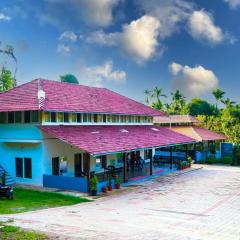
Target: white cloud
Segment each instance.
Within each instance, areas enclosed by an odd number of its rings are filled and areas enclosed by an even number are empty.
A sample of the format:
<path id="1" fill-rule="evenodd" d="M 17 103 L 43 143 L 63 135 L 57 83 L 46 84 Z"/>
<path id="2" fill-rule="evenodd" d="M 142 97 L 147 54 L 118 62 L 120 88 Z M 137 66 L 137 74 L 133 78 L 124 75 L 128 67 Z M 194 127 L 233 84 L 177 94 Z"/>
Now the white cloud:
<path id="1" fill-rule="evenodd" d="M 173 62 L 173 63 L 169 65 L 169 69 L 171 73 L 175 76 L 182 70 L 183 66 L 180 64 Z"/>
<path id="2" fill-rule="evenodd" d="M 82 67 L 80 70 L 80 76 L 79 78 L 86 82 L 88 85 L 101 87 L 105 81 L 108 82 L 112 82 L 120 84 L 124 83 L 126 80 L 126 72 L 121 70 L 114 70 L 112 61 L 106 61 L 103 65 L 91 67 Z"/>
<path id="3" fill-rule="evenodd" d="M 62 55 L 66 55 L 70 54 L 71 50 L 70 46 L 60 43 L 59 43 L 57 47 L 57 53 L 64 54 Z"/>
<path id="4" fill-rule="evenodd" d="M 146 61 L 150 59 L 157 54 L 158 40 L 159 33 L 160 23 L 157 19 L 151 16 L 145 15 L 140 18 L 134 21 L 129 24 L 124 25 L 122 32 L 111 33 L 107 34 L 102 31 L 98 31 L 91 34 L 87 39 L 87 43 L 95 43 L 102 46 L 118 46 L 122 52 L 126 54 L 136 61 L 137 63 L 141 63 Z"/>
<path id="5" fill-rule="evenodd" d="M 228 3 L 232 9 L 236 9 L 236 8 L 240 7 L 240 0 L 223 0 Z"/>
<path id="6" fill-rule="evenodd" d="M 223 41 L 224 39 L 224 34 L 221 28 L 215 25 L 213 16 L 209 13 L 203 10 L 199 11 L 194 11 L 191 16 L 190 16 L 188 25 L 189 31 L 189 32 L 192 36 L 194 38 L 198 40 L 205 40 L 212 44 L 217 44 Z"/>
<path id="7" fill-rule="evenodd" d="M 10 21 L 11 19 L 11 17 L 2 13 L 0 13 L 0 21 Z"/>
<path id="8" fill-rule="evenodd" d="M 180 64 L 176 64 L 178 65 L 178 69 L 180 69 L 175 76 L 176 76 L 173 82 L 175 88 L 181 90 L 186 96 L 191 97 L 197 97 L 205 94 L 212 90 L 218 86 L 218 79 L 214 72 L 210 70 L 206 69 L 202 66 L 198 66 L 192 67 L 186 65 L 184 66 Z M 173 65 L 174 67 L 174 63 L 169 66 L 170 71 L 171 70 Z M 176 73 L 173 70 L 172 74 Z"/>
<path id="9" fill-rule="evenodd" d="M 65 40 L 73 42 L 76 42 L 78 37 L 77 36 L 73 31 L 65 31 L 60 35 L 59 40 L 62 41 L 60 40 Z"/>

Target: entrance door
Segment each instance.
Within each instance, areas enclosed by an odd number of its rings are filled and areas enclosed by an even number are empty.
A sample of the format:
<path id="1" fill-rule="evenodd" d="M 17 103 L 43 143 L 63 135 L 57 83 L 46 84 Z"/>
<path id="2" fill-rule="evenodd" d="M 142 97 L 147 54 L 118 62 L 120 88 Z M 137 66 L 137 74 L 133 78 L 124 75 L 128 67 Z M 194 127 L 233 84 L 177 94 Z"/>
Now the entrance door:
<path id="1" fill-rule="evenodd" d="M 82 175 L 82 171 L 83 173 L 82 168 L 82 154 L 75 154 L 74 159 L 75 164 L 74 162 L 74 164 L 75 168 L 74 166 L 75 172 L 75 177 L 81 177 Z"/>
<path id="2" fill-rule="evenodd" d="M 52 158 L 52 175 L 54 175 L 58 176 L 59 174 L 59 157 L 54 157 L 56 158 Z"/>

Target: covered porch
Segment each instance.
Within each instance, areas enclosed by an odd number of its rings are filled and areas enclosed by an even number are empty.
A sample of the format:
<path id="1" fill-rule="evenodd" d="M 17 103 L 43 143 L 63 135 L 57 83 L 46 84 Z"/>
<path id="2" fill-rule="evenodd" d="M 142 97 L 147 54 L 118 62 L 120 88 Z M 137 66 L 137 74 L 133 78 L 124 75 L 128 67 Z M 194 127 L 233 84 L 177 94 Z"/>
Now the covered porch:
<path id="1" fill-rule="evenodd" d="M 155 156 L 155 149 L 164 147 L 168 147 L 173 150 L 174 145 L 186 145 L 196 142 L 192 138 L 185 136 L 163 127 L 147 126 L 42 126 L 40 129 L 50 136 L 78 149 L 82 153 L 74 154 L 73 166 L 70 167 L 74 169 L 72 175 L 64 173 L 57 176 L 48 175 L 44 176 L 44 185 L 52 187 L 63 185 L 65 189 L 72 184 L 74 180 L 73 190 L 80 190 L 79 184 L 85 185 L 83 189 L 88 191 L 90 177 L 93 173 L 98 177 L 99 183 L 99 191 L 113 174 L 118 175 L 123 183 L 140 180 L 146 176 L 159 175 L 176 170 L 176 165 L 177 161 L 174 161 L 174 157 L 171 153 L 168 162 L 160 163 Z M 59 168 L 59 162 L 56 162 L 54 168 Z M 74 179 L 72 182 L 70 178 Z"/>

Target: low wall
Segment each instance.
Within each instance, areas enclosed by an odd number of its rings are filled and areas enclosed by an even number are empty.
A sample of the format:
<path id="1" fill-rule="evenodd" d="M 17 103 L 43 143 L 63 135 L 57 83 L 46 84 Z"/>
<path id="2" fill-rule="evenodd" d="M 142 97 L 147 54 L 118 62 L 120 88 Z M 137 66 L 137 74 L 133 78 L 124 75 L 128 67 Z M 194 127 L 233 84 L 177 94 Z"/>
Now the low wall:
<path id="1" fill-rule="evenodd" d="M 66 190 L 71 190 L 83 192 L 85 193 L 88 192 L 87 181 L 87 179 L 81 177 L 77 178 L 75 177 L 57 176 L 47 175 L 43 175 L 43 187 L 54 188 L 56 188 Z"/>

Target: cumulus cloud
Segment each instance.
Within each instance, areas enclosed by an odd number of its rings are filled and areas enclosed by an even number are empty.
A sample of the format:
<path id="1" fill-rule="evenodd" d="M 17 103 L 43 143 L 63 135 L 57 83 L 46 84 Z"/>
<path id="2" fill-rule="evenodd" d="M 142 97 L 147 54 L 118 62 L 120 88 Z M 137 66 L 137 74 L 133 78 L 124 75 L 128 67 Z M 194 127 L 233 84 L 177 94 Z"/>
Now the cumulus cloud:
<path id="1" fill-rule="evenodd" d="M 153 57 L 157 52 L 159 31 L 160 27 L 160 22 L 155 18 L 151 16 L 145 15 L 140 18 L 134 21 L 129 24 L 125 24 L 123 27 L 122 32 L 110 33 L 109 34 L 105 33 L 101 30 L 91 34 L 87 39 L 87 42 L 91 43 L 95 43 L 100 45 L 111 46 L 119 46 L 122 51 L 133 59 L 138 63 L 141 63 L 146 61 Z"/>
<path id="2" fill-rule="evenodd" d="M 71 50 L 70 46 L 66 45 L 62 43 L 59 43 L 57 47 L 57 53 L 59 53 L 65 55 L 69 55 L 71 51 Z"/>
<path id="3" fill-rule="evenodd" d="M 10 21 L 11 19 L 11 17 L 2 13 L 0 13 L 0 21 Z"/>
<path id="4" fill-rule="evenodd" d="M 206 69 L 202 66 L 198 66 L 192 67 L 186 65 L 184 66 L 180 64 L 174 63 L 173 63 L 169 65 L 170 72 L 176 77 L 173 81 L 174 88 L 181 90 L 186 96 L 191 97 L 197 97 L 205 94 L 212 90 L 218 86 L 218 79 L 214 72 L 210 70 Z M 177 67 L 177 71 L 175 71 L 176 69 L 176 65 Z"/>
<path id="5" fill-rule="evenodd" d="M 236 9 L 236 8 L 240 7 L 240 0 L 223 0 L 228 3 L 232 9 Z"/>
<path id="6" fill-rule="evenodd" d="M 223 41 L 224 39 L 224 34 L 221 28 L 215 25 L 213 16 L 209 13 L 204 10 L 200 10 L 202 11 L 194 11 L 191 16 L 190 16 L 188 25 L 189 31 L 189 32 L 192 36 L 194 38 L 198 40 L 205 40 L 212 44 L 217 44 Z"/>
<path id="7" fill-rule="evenodd" d="M 73 31 L 64 31 L 59 37 L 60 42 L 62 40 L 64 40 L 74 42 L 76 42 L 78 37 L 77 36 Z"/>
<path id="8" fill-rule="evenodd" d="M 80 78 L 82 78 L 88 85 L 100 87 L 102 86 L 104 82 L 111 82 L 121 84 L 125 82 L 126 80 L 126 72 L 121 70 L 114 70 L 112 61 L 107 61 L 102 65 L 91 67 L 82 67 L 80 70 Z"/>

